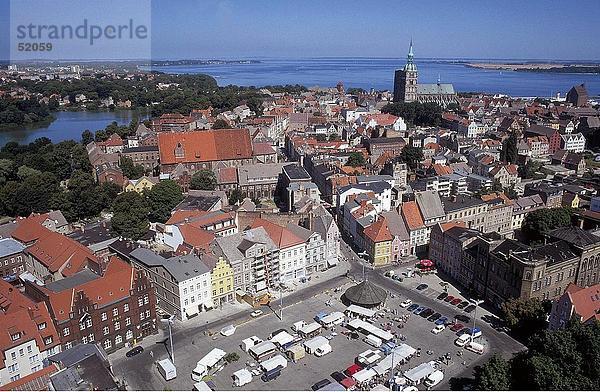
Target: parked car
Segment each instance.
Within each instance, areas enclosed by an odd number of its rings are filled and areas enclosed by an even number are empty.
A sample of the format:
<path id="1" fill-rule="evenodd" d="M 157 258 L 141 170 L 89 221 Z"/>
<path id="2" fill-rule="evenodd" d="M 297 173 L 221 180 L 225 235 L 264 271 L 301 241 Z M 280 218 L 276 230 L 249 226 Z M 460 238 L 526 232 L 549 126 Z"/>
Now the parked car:
<path id="1" fill-rule="evenodd" d="M 416 290 L 420 291 L 424 290 L 428 288 L 428 285 L 423 283 L 421 284 L 419 284 L 416 288 Z"/>
<path id="2" fill-rule="evenodd" d="M 456 332 L 464 328 L 464 325 L 459 323 L 454 323 L 450 328 L 451 331 Z"/>
<path id="3" fill-rule="evenodd" d="M 255 310 L 251 313 L 251 317 L 257 317 L 263 314 L 263 311 L 259 309 L 256 310 Z"/>
<path id="4" fill-rule="evenodd" d="M 340 382 L 344 379 L 348 377 L 341 372 L 337 371 L 336 371 L 332 373 L 331 372 L 331 377 L 337 382 L 339 383 Z"/>
<path id="5" fill-rule="evenodd" d="M 481 336 L 482 334 L 482 330 L 481 332 L 480 328 L 474 327 L 476 328 L 468 329 L 467 333 L 473 337 L 473 338 L 477 338 Z"/>
<path id="6" fill-rule="evenodd" d="M 441 317 L 435 321 L 435 324 L 438 325 L 446 325 L 448 318 L 444 316 Z"/>
<path id="7" fill-rule="evenodd" d="M 461 330 L 457 331 L 457 335 L 460 336 L 466 334 L 470 334 L 471 329 L 467 327 L 463 328 Z"/>
<path id="8" fill-rule="evenodd" d="M 139 346 L 137 346 L 130 350 L 126 353 L 126 357 L 132 357 L 137 355 L 143 352 L 144 351 L 143 347 Z"/>
<path id="9" fill-rule="evenodd" d="M 417 304 L 413 304 L 411 305 L 407 308 L 408 309 L 406 310 L 411 312 L 415 310 L 421 306 Z"/>
<path id="10" fill-rule="evenodd" d="M 451 304 L 456 306 L 457 305 L 461 303 L 463 301 L 459 298 L 455 298 L 451 301 L 450 302 Z"/>
<path id="11" fill-rule="evenodd" d="M 314 391 L 316 391 L 332 383 L 327 379 L 323 379 L 312 385 L 311 388 Z"/>
<path id="12" fill-rule="evenodd" d="M 422 306 L 420 306 L 415 310 L 412 312 L 416 315 L 418 315 L 423 312 L 426 308 Z"/>
<path id="13" fill-rule="evenodd" d="M 412 304 L 412 300 L 408 299 L 407 299 L 401 303 L 400 306 L 400 307 L 404 308 L 408 307 Z"/>
<path id="14" fill-rule="evenodd" d="M 441 324 L 443 325 L 437 325 L 430 331 L 434 334 L 438 334 L 440 333 L 446 328 L 445 325 Z"/>
<path id="15" fill-rule="evenodd" d="M 449 302 L 453 300 L 456 297 L 449 295 L 444 299 L 445 302 Z"/>
<path id="16" fill-rule="evenodd" d="M 424 311 L 420 313 L 420 316 L 424 318 L 427 318 L 432 315 L 435 311 L 431 309 L 425 309 Z"/>
<path id="17" fill-rule="evenodd" d="M 462 334 L 454 342 L 456 346 L 462 347 L 464 346 L 471 341 L 471 336 L 467 334 Z"/>
<path id="18" fill-rule="evenodd" d="M 403 282 L 403 278 L 399 275 L 395 275 L 391 278 L 399 282 Z"/>
<path id="19" fill-rule="evenodd" d="M 467 301 L 463 301 L 456 306 L 460 309 L 462 309 L 469 305 L 469 302 Z"/>
<path id="20" fill-rule="evenodd" d="M 467 306 L 464 310 L 465 312 L 470 313 L 476 308 L 476 306 L 471 304 L 472 305 Z"/>
<path id="21" fill-rule="evenodd" d="M 434 322 L 440 318 L 441 316 L 441 314 L 439 313 L 434 313 L 428 317 L 428 321 Z"/>
<path id="22" fill-rule="evenodd" d="M 437 296 L 437 299 L 439 300 L 443 300 L 449 295 L 445 292 L 443 292 Z"/>
<path id="23" fill-rule="evenodd" d="M 469 316 L 459 314 L 454 317 L 454 318 L 459 321 L 463 323 L 467 324 L 471 321 Z"/>

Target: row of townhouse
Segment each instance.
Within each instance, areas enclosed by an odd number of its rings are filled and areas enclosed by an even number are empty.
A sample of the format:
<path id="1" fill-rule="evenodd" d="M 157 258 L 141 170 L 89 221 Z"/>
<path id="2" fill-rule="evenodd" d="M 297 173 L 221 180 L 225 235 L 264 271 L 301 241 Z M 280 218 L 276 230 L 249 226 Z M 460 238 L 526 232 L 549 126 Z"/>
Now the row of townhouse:
<path id="1" fill-rule="evenodd" d="M 600 278 L 600 237 L 577 227 L 568 227 L 557 229 L 549 233 L 547 244 L 533 246 L 528 246 L 512 239 L 503 238 L 496 233 L 485 233 L 465 227 L 464 222 L 457 221 L 437 225 L 431 238 L 430 256 L 439 268 L 467 289 L 498 307 L 506 300 L 512 298 L 527 298 L 553 299 L 561 296 L 570 284 L 576 284 L 581 287 L 597 284 Z"/>

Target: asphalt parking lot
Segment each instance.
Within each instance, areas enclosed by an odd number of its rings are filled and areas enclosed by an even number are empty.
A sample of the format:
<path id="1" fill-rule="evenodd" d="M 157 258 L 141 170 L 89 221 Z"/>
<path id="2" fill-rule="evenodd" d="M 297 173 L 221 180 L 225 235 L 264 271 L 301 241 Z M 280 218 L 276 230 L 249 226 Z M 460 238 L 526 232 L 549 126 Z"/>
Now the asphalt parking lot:
<path id="1" fill-rule="evenodd" d="M 212 348 L 217 347 L 229 353 L 234 351 L 240 355 L 240 360 L 226 366 L 212 377 L 219 391 L 233 389 L 231 374 L 238 370 L 256 362 L 240 348 L 241 339 L 255 335 L 266 341 L 269 334 L 277 329 L 284 328 L 291 332 L 290 327 L 294 322 L 302 320 L 309 322 L 320 311 L 331 312 L 335 310 L 343 311 L 346 307 L 339 300 L 341 292 L 329 292 L 320 294 L 284 309 L 282 322 L 274 313 L 267 313 L 259 318 L 250 320 L 238 326 L 234 335 L 227 337 L 219 335 L 214 338 L 202 334 L 194 336 L 190 344 L 177 347 L 175 355 L 178 377 L 168 382 L 161 377 L 154 365 L 145 370 L 143 380 L 130 380 L 129 387 L 136 389 L 146 389 L 151 385 L 152 389 L 191 390 L 194 383 L 190 375 L 198 360 L 208 353 Z M 449 389 L 448 380 L 470 370 L 474 366 L 483 362 L 492 352 L 512 350 L 515 342 L 506 335 L 489 340 L 485 330 L 480 342 L 486 346 L 486 354 L 480 355 L 458 348 L 454 344 L 457 334 L 447 329 L 436 335 L 431 333 L 434 323 L 412 313 L 403 328 L 398 328 L 399 322 L 393 322 L 392 331 L 406 336 L 405 343 L 415 348 L 421 348 L 421 356 L 413 358 L 406 364 L 396 369 L 399 373 L 450 352 L 451 361 L 441 365 L 446 377 L 435 389 Z M 317 381 L 326 378 L 334 382 L 329 375 L 335 371 L 342 371 L 352 364 L 358 354 L 373 347 L 362 341 L 363 334 L 359 340 L 351 340 L 339 333 L 330 342 L 333 352 L 321 358 L 310 354 L 296 363 L 290 362 L 279 378 L 266 383 L 256 376 L 252 382 L 238 389 L 243 390 L 307 390 Z M 409 313 L 398 305 L 409 296 L 416 303 L 423 302 L 416 299 L 424 295 L 430 299 L 429 306 L 443 315 L 451 319 L 460 312 L 456 308 L 434 299 L 437 292 L 431 288 L 419 292 L 411 289 L 407 295 L 389 295 L 384 307 L 391 310 L 376 321 L 377 326 L 398 316 Z M 167 351 L 158 349 L 154 353 L 155 360 L 168 356 Z M 385 278 L 391 287 L 398 283 Z M 337 333 L 345 329 L 337 326 Z M 419 281 L 415 281 L 409 285 L 416 285 Z M 324 331 L 322 335 L 328 335 L 329 331 Z M 349 282 L 342 287 L 349 287 Z"/>

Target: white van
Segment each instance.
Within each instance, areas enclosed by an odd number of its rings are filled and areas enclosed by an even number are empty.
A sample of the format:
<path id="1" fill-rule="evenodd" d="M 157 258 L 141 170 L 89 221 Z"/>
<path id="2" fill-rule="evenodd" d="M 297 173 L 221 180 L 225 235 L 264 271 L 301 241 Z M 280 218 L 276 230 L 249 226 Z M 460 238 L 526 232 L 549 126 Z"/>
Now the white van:
<path id="1" fill-rule="evenodd" d="M 332 352 L 332 348 L 331 345 L 323 345 L 325 346 L 318 347 L 314 352 L 317 357 L 321 357 L 327 354 Z"/>
<path id="2" fill-rule="evenodd" d="M 469 342 L 465 347 L 465 349 L 476 353 L 481 355 L 484 351 L 484 346 L 481 344 L 474 342 Z"/>
<path id="3" fill-rule="evenodd" d="M 443 372 L 439 370 L 435 370 L 435 371 L 425 378 L 424 383 L 425 386 L 430 388 L 435 386 L 441 382 L 443 380 L 444 376 Z"/>
<path id="4" fill-rule="evenodd" d="M 471 341 L 471 335 L 467 334 L 463 334 L 454 341 L 455 345 L 462 347 L 464 346 Z"/>
<path id="5" fill-rule="evenodd" d="M 176 372 L 176 368 L 171 361 L 169 358 L 158 361 L 157 364 L 158 370 L 160 374 L 164 377 L 166 381 L 169 381 L 175 378 L 176 378 L 177 374 Z"/>
<path id="6" fill-rule="evenodd" d="M 364 341 L 368 344 L 376 348 L 377 348 L 381 347 L 382 343 L 382 340 L 379 338 L 371 334 L 370 334 L 365 337 Z"/>

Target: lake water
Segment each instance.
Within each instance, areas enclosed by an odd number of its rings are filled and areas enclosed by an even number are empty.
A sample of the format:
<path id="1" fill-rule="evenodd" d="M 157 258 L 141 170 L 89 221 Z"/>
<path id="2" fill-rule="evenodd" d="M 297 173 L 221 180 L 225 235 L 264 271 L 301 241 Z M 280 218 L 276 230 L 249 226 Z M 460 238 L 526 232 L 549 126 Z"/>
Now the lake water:
<path id="1" fill-rule="evenodd" d="M 107 111 L 99 112 L 87 112 L 83 111 L 71 112 L 60 112 L 54 113 L 56 120 L 46 126 L 16 129 L 14 130 L 0 131 L 0 146 L 4 146 L 7 142 L 14 141 L 23 144 L 31 142 L 40 137 L 46 137 L 55 142 L 72 139 L 78 141 L 81 139 L 81 134 L 84 130 L 88 129 L 93 132 L 103 129 L 112 122 L 115 121 L 120 125 L 128 125 L 133 118 L 147 118 L 147 114 L 144 113 L 140 115 L 139 112 L 131 110 L 120 110 L 112 112 Z"/>
<path id="2" fill-rule="evenodd" d="M 220 64 L 196 66 L 184 66 L 152 67 L 153 70 L 176 74 L 205 73 L 215 77 L 220 86 L 228 85 L 255 86 L 294 84 L 309 86 L 335 86 L 338 81 L 343 81 L 346 88 L 350 87 L 373 88 L 378 90 L 393 89 L 394 70 L 404 66 L 406 59 L 374 58 L 308 58 L 306 59 L 260 59 L 261 63 L 249 64 Z M 591 95 L 600 95 L 600 74 L 571 74 L 520 72 L 487 70 L 471 68 L 455 61 L 428 59 L 416 60 L 419 72 L 419 81 L 423 83 L 435 83 L 439 76 L 442 82 L 453 83 L 456 90 L 462 92 L 476 91 L 490 93 L 501 93 L 519 97 L 540 96 L 548 97 L 560 92 L 564 95 L 573 85 L 585 83 Z"/>

